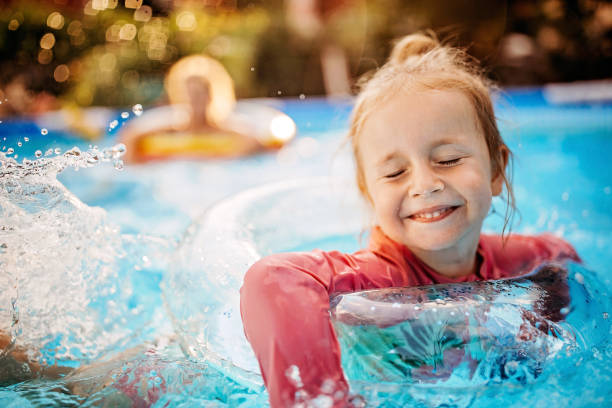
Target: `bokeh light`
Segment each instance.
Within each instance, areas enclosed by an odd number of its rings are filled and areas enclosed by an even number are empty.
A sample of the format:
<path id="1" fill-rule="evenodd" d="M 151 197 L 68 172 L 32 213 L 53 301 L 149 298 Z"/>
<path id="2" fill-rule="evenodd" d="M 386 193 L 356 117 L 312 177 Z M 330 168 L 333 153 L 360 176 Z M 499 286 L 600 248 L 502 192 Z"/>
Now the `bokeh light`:
<path id="1" fill-rule="evenodd" d="M 51 33 L 47 33 L 45 34 L 44 34 L 40 41 L 40 46 L 42 49 L 49 50 L 53 48 L 55 44 L 56 40 L 54 35 Z"/>
<path id="2" fill-rule="evenodd" d="M 152 18 L 153 12 L 152 8 L 150 6 L 144 5 L 134 11 L 134 15 L 133 17 L 135 21 L 142 22 L 147 22 Z"/>
<path id="3" fill-rule="evenodd" d="M 18 20 L 16 19 L 12 19 L 9 23 L 8 28 L 9 30 L 14 31 L 15 31 L 19 28 L 20 24 Z"/>
<path id="4" fill-rule="evenodd" d="M 53 29 L 59 30 L 63 28 L 64 24 L 64 18 L 62 14 L 58 12 L 53 12 L 48 16 L 47 21 L 47 26 L 48 26 Z"/>
<path id="5" fill-rule="evenodd" d="M 176 19 L 176 23 L 180 31 L 193 31 L 197 27 L 197 23 L 196 19 L 194 15 L 191 11 L 185 11 L 178 14 Z"/>
<path id="6" fill-rule="evenodd" d="M 92 9 L 96 10 L 101 11 L 106 9 L 108 5 L 108 0 L 91 0 L 91 5 Z"/>
<path id="7" fill-rule="evenodd" d="M 53 57 L 53 52 L 49 49 L 41 49 L 38 54 L 38 58 L 37 59 L 40 64 L 44 65 L 48 64 L 52 61 Z"/>
<path id="8" fill-rule="evenodd" d="M 142 0 L 125 0 L 125 7 L 127 8 L 136 9 L 141 7 L 143 2 Z"/>
<path id="9" fill-rule="evenodd" d="M 137 28 L 134 24 L 128 23 L 129 24 L 124 24 L 121 28 L 119 32 L 119 37 L 121 40 L 125 40 L 129 41 L 133 40 L 136 36 L 137 32 Z"/>
<path id="10" fill-rule="evenodd" d="M 70 71 L 68 66 L 64 64 L 59 64 L 56 68 L 53 75 L 55 80 L 60 83 L 63 82 L 67 81 L 70 75 Z"/>
<path id="11" fill-rule="evenodd" d="M 281 144 L 291 139 L 295 134 L 296 130 L 296 126 L 293 120 L 287 116 L 283 114 L 284 115 L 279 115 L 273 118 L 270 124 L 270 131 L 273 136 L 275 141 L 281 142 Z"/>

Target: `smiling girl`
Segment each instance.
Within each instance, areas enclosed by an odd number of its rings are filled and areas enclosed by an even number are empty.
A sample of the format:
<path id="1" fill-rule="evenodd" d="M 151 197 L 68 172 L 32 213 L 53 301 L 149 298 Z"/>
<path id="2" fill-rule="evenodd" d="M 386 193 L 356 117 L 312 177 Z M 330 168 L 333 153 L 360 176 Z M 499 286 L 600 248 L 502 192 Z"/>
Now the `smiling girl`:
<path id="1" fill-rule="evenodd" d="M 339 346 L 329 317 L 329 299 L 336 294 L 370 289 L 499 279 L 527 274 L 544 261 L 580 260 L 569 244 L 554 236 L 486 235 L 481 233 L 482 224 L 490 209 L 492 198 L 505 192 L 509 209 L 506 221 L 514 207 L 512 189 L 505 172 L 510 152 L 499 134 L 486 81 L 475 64 L 460 50 L 442 45 L 432 35 L 416 34 L 405 37 L 395 46 L 390 59 L 363 87 L 355 103 L 349 134 L 357 167 L 357 183 L 363 196 L 372 206 L 376 222 L 372 229 L 369 248 L 352 254 L 319 251 L 275 255 L 259 260 L 246 274 L 241 292 L 241 311 L 246 335 L 258 359 L 272 407 L 286 407 L 322 395 L 329 396 L 335 406 L 343 407 L 351 404 L 346 380 L 341 367 Z"/>

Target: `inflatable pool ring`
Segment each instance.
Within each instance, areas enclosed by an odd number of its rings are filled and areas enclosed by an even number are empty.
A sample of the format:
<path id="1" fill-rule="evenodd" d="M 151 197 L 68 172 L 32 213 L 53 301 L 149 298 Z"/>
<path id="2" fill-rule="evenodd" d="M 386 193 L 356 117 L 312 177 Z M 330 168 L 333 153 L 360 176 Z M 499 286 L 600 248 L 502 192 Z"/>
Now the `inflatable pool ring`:
<path id="1" fill-rule="evenodd" d="M 240 193 L 219 203 L 208 210 L 201 219 L 191 225 L 178 248 L 162 286 L 164 300 L 184 352 L 193 358 L 210 361 L 242 384 L 257 388 L 262 386 L 258 364 L 243 331 L 239 308 L 239 292 L 245 271 L 261 257 L 276 252 L 301 250 L 318 246 L 352 251 L 358 248 L 357 238 L 363 224 L 363 212 L 356 197 L 350 200 L 345 188 L 332 186 L 319 178 L 265 186 Z M 326 222 L 315 229 L 311 228 L 323 210 Z M 279 219 L 283 213 L 285 224 L 280 228 Z"/>
<path id="2" fill-rule="evenodd" d="M 243 156 L 259 149 L 279 149 L 295 137 L 297 128 L 293 120 L 287 115 L 272 107 L 252 101 L 239 101 L 225 119 L 219 128 L 210 128 L 201 131 L 189 130 L 190 108 L 185 105 L 171 105 L 149 109 L 143 115 L 132 120 L 121 130 L 120 137 L 136 152 L 132 152 L 137 159 L 143 161 L 166 158 L 202 158 Z"/>
<path id="3" fill-rule="evenodd" d="M 237 104 L 234 92 L 233 81 L 223 66 L 218 61 L 203 55 L 192 55 L 181 59 L 171 67 L 165 79 L 164 85 L 170 104 L 166 106 L 147 111 L 141 116 L 133 120 L 122 130 L 121 135 L 124 142 L 133 152 L 128 151 L 128 158 L 139 161 L 177 157 L 203 158 L 212 157 L 232 157 L 246 155 L 262 148 L 273 149 L 281 147 L 296 135 L 296 126 L 292 119 L 285 114 L 265 104 L 244 102 Z"/>
<path id="4" fill-rule="evenodd" d="M 342 347 L 342 363 L 351 387 L 362 385 L 396 384 L 434 388 L 441 384 L 471 388 L 493 383 L 518 382 L 522 384 L 536 379 L 549 362 L 578 354 L 608 341 L 610 321 L 605 317 L 609 302 L 594 277 L 579 264 L 559 265 L 544 265 L 529 276 L 515 279 L 406 288 L 390 288 L 339 295 L 331 301 L 331 316 Z M 317 178 L 265 186 L 246 191 L 225 200 L 210 208 L 201 219 L 190 227 L 174 258 L 173 265 L 162 286 L 166 305 L 185 353 L 194 358 L 208 360 L 237 381 L 252 387 L 261 387 L 262 382 L 256 360 L 244 335 L 239 312 L 239 291 L 245 271 L 259 258 L 272 253 L 315 249 L 353 251 L 359 248 L 358 241 L 364 219 L 364 209 L 355 191 L 347 188 L 347 182 L 334 183 Z"/>

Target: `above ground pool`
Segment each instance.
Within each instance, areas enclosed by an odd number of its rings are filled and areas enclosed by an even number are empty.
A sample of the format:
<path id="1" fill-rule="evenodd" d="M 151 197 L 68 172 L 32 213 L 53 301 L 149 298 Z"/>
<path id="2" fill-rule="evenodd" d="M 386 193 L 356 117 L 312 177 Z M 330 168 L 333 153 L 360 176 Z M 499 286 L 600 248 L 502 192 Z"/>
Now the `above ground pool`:
<path id="1" fill-rule="evenodd" d="M 268 403 L 256 362 L 243 334 L 237 307 L 238 291 L 245 268 L 267 253 L 315 249 L 354 251 L 367 243 L 369 214 L 353 188 L 353 166 L 345 136 L 352 100 L 299 99 L 259 100 L 285 112 L 297 122 L 298 137 L 279 151 L 237 160 L 178 161 L 133 165 L 122 163 L 116 132 L 139 111 L 98 111 L 110 126 L 104 139 L 88 142 L 64 130 L 60 115 L 50 114 L 33 120 L 2 118 L 0 133 L 0 330 L 36 362 L 58 369 L 36 380 L 24 366 L 8 364 L 0 355 L 0 407 L 57 406 L 261 407 Z M 331 301 L 343 352 L 343 365 L 353 391 L 361 395 L 369 406 L 462 407 L 533 406 L 580 407 L 603 406 L 612 398 L 612 351 L 610 321 L 612 218 L 612 174 L 608 157 L 612 147 L 612 102 L 549 102 L 547 89 L 512 89 L 495 99 L 502 135 L 514 153 L 513 180 L 519 213 L 511 230 L 531 234 L 549 232 L 563 237 L 575 247 L 585 264 L 557 265 L 565 272 L 571 301 L 558 310 L 565 317 L 532 343 L 517 343 L 502 336 L 517 328 L 516 315 L 533 312 L 523 302 L 538 294 L 544 278 L 466 287 L 459 297 L 456 287 L 426 289 L 418 295 L 408 291 L 348 295 Z M 433 373 L 419 370 L 421 360 L 432 366 L 443 363 L 448 349 L 469 350 L 479 369 L 467 376 L 459 370 Z M 425 307 L 427 313 L 411 315 L 406 324 L 376 328 L 368 314 L 372 307 L 405 311 Z M 487 336 L 456 336 L 467 328 L 455 316 L 466 313 L 476 320 L 487 310 Z M 500 231 L 503 224 L 504 203 L 496 198 L 484 231 Z M 435 338 L 440 349 L 418 348 L 425 338 Z M 308 406 L 328 407 L 333 400 L 323 395 Z M 376 359 L 385 352 L 394 358 Z"/>

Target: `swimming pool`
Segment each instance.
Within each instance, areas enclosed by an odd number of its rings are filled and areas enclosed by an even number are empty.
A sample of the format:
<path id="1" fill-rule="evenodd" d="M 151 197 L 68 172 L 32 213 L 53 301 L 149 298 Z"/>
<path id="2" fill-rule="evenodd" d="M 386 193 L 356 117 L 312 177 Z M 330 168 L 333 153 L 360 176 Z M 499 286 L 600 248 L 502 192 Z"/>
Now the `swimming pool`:
<path id="1" fill-rule="evenodd" d="M 32 381 L 0 388 L 0 404 L 20 406 L 96 404 L 103 400 L 113 401 L 112 387 L 101 388 L 98 383 L 119 384 L 146 402 L 157 401 L 158 406 L 261 406 L 266 399 L 261 390 L 227 377 L 205 363 L 186 359 L 175 344 L 160 287 L 178 243 L 186 229 L 205 209 L 221 199 L 253 186 L 295 178 L 331 175 L 341 179 L 352 178 L 352 166 L 347 148 L 340 148 L 351 102 L 307 98 L 303 100 L 265 100 L 292 116 L 298 125 L 299 136 L 291 145 L 277 153 L 229 161 L 159 163 L 125 168 L 121 173 L 109 166 L 62 171 L 59 180 L 86 205 L 67 209 L 53 207 L 35 215 L 21 239 L 38 241 L 41 254 L 25 253 L 10 265 L 24 272 L 47 260 L 54 267 L 47 282 L 54 287 L 56 296 L 79 293 L 79 282 L 62 287 L 63 276 L 56 271 L 87 259 L 91 262 L 82 267 L 107 273 L 99 276 L 101 288 L 92 284 L 96 278 L 89 275 L 86 285 L 96 297 L 93 303 L 74 297 L 75 302 L 59 302 L 51 311 L 69 306 L 70 316 L 76 317 L 90 309 L 107 309 L 107 305 L 114 304 L 118 310 L 102 317 L 103 330 L 83 325 L 82 337 L 113 334 L 112 338 L 95 345 L 73 338 L 59 344 L 82 344 L 80 348 L 63 352 L 65 356 L 82 354 L 85 360 L 103 360 L 95 369 L 86 370 L 75 380 L 93 396 L 86 399 L 73 395 L 53 381 Z M 497 104 L 502 134 L 515 154 L 514 177 L 515 193 L 522 220 L 513 230 L 528 233 L 551 231 L 562 235 L 574 245 L 588 266 L 599 273 L 599 278 L 608 288 L 612 287 L 607 269 L 612 257 L 608 249 L 612 239 L 612 178 L 607 156 L 612 149 L 612 103 L 549 105 L 541 88 L 509 91 Z M 84 151 L 89 145 L 60 130 L 43 134 L 35 122 L 6 119 L 0 125 L 1 146 L 13 147 L 20 158 L 35 159 L 35 151 L 58 147 L 63 151 L 77 144 Z M 70 239 L 44 240 L 45 228 L 35 229 L 36 221 L 42 227 L 57 228 Z M 488 218 L 485 228 L 493 230 L 500 227 L 502 218 L 494 215 Z M 49 315 L 55 330 L 74 321 Z M 40 302 L 22 291 L 15 296 L 18 302 Z M 97 145 L 110 147 L 115 141 L 115 132 L 110 133 Z M 588 403 L 610 396 L 610 390 L 599 390 Z M 61 360 L 63 355 L 51 344 L 46 355 Z M 557 396 L 566 401 L 560 405 L 579 406 L 580 401 L 571 402 L 566 392 Z M 68 252 L 82 243 L 89 248 L 86 254 Z M 517 388 L 515 401 L 504 401 L 509 407 L 525 398 Z M 6 269 L 2 277 L 7 285 L 16 278 Z M 348 239 L 344 249 L 356 249 L 359 241 Z M 65 202 L 68 193 L 60 192 L 50 198 Z M 598 351 L 603 359 L 612 359 L 612 350 Z M 54 220 L 58 214 L 69 214 L 60 226 Z M 131 350 L 118 361 L 114 358 L 119 350 Z M 501 213 L 502 203 L 495 202 L 496 212 Z M 318 242 L 325 249 L 337 244 Z M 118 111 L 112 118 L 123 121 Z M 147 341 L 151 342 L 143 349 L 139 345 Z M 14 254 L 5 250 L 3 256 Z"/>

